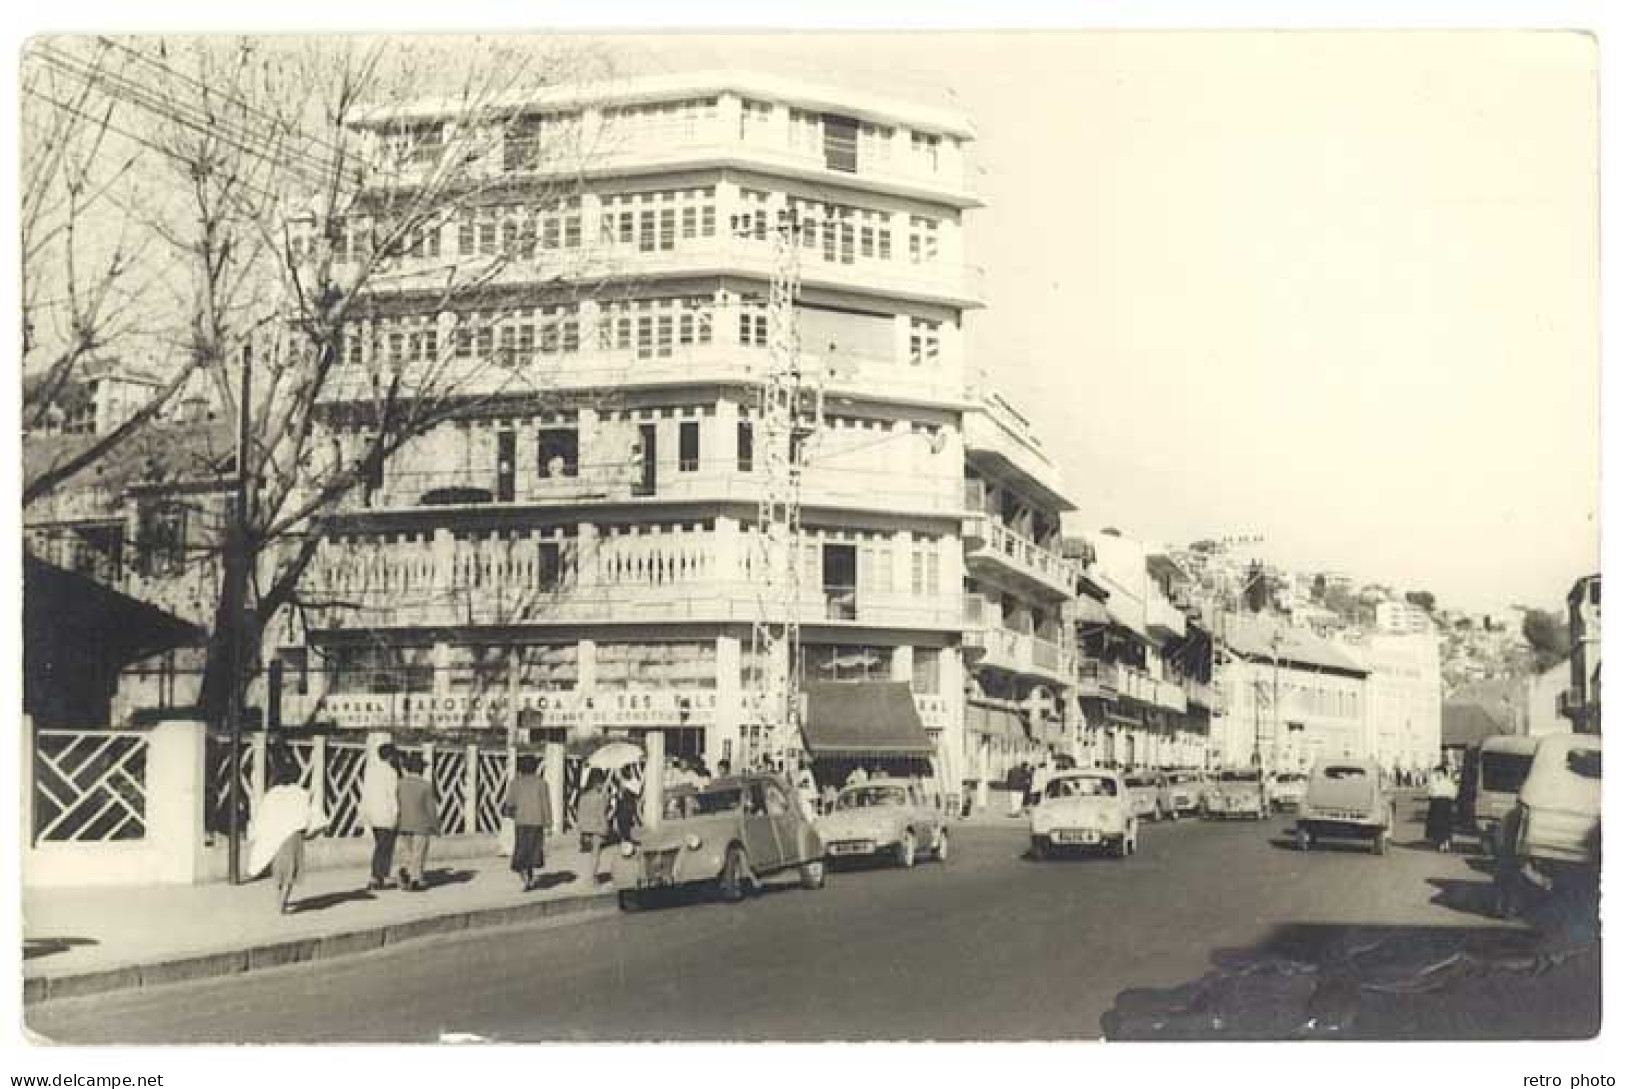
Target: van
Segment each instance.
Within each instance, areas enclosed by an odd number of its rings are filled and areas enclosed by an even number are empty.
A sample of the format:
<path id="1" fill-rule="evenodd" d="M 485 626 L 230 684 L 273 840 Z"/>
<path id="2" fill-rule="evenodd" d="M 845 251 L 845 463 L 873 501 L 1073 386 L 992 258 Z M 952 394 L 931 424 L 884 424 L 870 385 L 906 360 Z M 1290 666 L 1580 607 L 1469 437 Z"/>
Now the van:
<path id="1" fill-rule="evenodd" d="M 1567 733 L 1540 737 L 1527 777 L 1519 790 L 1505 839 L 1516 857 L 1551 875 L 1575 869 L 1587 871 L 1600 867 L 1601 839 L 1600 819 L 1602 760 L 1600 735 Z"/>
<path id="2" fill-rule="evenodd" d="M 1381 771 L 1372 760 L 1342 759 L 1315 766 L 1310 773 L 1295 829 L 1295 842 L 1299 850 L 1308 850 L 1323 838 L 1346 838 L 1368 840 L 1373 854 L 1382 855 L 1387 851 L 1393 823 L 1392 805 L 1384 791 Z"/>
<path id="3" fill-rule="evenodd" d="M 1483 853 L 1494 855 L 1501 825 L 1516 803 L 1518 793 L 1527 777 L 1540 739 L 1522 735 L 1491 737 L 1469 752 L 1464 765 L 1458 809 L 1463 830 L 1478 837 Z"/>

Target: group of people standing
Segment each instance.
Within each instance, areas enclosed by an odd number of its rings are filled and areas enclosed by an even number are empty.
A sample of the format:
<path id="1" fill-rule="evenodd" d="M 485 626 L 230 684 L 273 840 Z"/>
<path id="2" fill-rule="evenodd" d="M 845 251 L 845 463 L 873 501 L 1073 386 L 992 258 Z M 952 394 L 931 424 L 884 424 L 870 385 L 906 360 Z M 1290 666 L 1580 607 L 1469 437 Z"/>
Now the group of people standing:
<path id="1" fill-rule="evenodd" d="M 421 753 L 401 750 L 378 735 L 369 738 L 360 803 L 360 819 L 373 838 L 368 891 L 378 891 L 398 887 L 390 879 L 395 876 L 402 891 L 421 891 L 426 888 L 424 876 L 431 839 L 440 833 L 438 808 L 432 783 L 425 777 L 426 761 Z"/>
<path id="2" fill-rule="evenodd" d="M 1046 756 L 1044 760 L 1036 766 L 1023 762 L 1010 770 L 1007 779 L 1009 790 L 1009 817 L 1019 817 L 1025 808 L 1037 804 L 1058 768 L 1052 757 Z"/>

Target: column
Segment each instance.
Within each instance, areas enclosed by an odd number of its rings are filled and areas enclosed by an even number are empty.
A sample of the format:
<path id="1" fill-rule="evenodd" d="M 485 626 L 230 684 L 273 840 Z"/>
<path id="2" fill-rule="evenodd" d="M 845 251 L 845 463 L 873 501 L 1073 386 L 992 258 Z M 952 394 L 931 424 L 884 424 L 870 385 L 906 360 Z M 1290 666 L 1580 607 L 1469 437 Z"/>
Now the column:
<path id="1" fill-rule="evenodd" d="M 664 733 L 657 729 L 649 731 L 644 737 L 645 757 L 645 770 L 642 803 L 642 819 L 646 828 L 657 829 L 662 822 L 664 806 L 664 776 L 665 756 Z"/>
<path id="2" fill-rule="evenodd" d="M 715 772 L 720 761 L 726 759 L 737 765 L 740 744 L 739 735 L 741 708 L 741 686 L 742 652 L 741 639 L 735 635 L 722 635 L 717 637 L 717 649 L 716 706 L 714 723 L 707 732 L 705 744 L 705 758 L 707 766 Z"/>
<path id="3" fill-rule="evenodd" d="M 549 804 L 549 810 L 554 819 L 553 832 L 564 832 L 565 816 L 565 749 L 563 744 L 556 742 L 550 742 L 545 745 L 543 753 L 544 765 L 544 775 Z"/>
<path id="4" fill-rule="evenodd" d="M 154 880 L 161 883 L 195 884 L 203 876 L 205 855 L 203 819 L 203 801 L 208 788 L 205 761 L 206 725 L 200 721 L 178 720 L 159 723 L 149 734 L 147 757 L 146 841 L 156 850 Z M 32 798 L 26 798 L 25 809 L 31 808 Z"/>
<path id="5" fill-rule="evenodd" d="M 479 773 L 479 747 L 472 743 L 467 745 L 465 750 L 464 805 L 464 827 L 460 830 L 468 835 L 477 832 Z"/>

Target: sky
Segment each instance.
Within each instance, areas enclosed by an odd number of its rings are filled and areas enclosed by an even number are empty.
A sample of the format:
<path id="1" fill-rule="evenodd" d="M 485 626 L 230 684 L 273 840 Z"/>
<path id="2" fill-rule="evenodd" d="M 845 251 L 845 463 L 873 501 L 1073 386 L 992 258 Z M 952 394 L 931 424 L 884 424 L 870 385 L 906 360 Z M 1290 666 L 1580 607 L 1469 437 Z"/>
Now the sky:
<path id="1" fill-rule="evenodd" d="M 1217 535 L 1262 536 L 1261 554 L 1296 569 L 1336 569 L 1402 589 L 1431 589 L 1445 605 L 1484 611 L 1515 603 L 1557 608 L 1574 578 L 1599 569 L 1600 440 L 1596 55 L 1591 37 L 1562 33 L 918 33 L 623 36 L 612 41 L 627 72 L 751 67 L 958 108 L 976 125 L 977 183 L 987 205 L 967 218 L 967 253 L 985 269 L 989 306 L 967 319 L 970 367 L 985 369 L 1036 425 L 1079 508 L 1074 524 L 1175 544 Z"/>

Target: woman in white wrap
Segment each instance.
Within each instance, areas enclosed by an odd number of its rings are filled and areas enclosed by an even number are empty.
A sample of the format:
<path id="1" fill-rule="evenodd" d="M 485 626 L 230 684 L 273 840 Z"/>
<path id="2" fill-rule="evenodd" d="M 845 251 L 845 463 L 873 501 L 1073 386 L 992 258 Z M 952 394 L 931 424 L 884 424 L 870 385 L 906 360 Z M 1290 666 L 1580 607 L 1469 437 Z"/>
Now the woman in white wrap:
<path id="1" fill-rule="evenodd" d="M 367 755 L 364 768 L 360 804 L 360 818 L 373 835 L 374 845 L 371 860 L 369 890 L 388 889 L 399 819 L 397 754 L 386 733 L 376 732 L 367 736 Z"/>
<path id="2" fill-rule="evenodd" d="M 320 832 L 327 822 L 320 803 L 298 784 L 298 770 L 288 761 L 273 761 L 271 768 L 275 784 L 261 799 L 254 821 L 249 872 L 257 876 L 270 866 L 281 912 L 288 913 L 292 902 L 292 893 L 304 868 L 304 840 Z"/>

